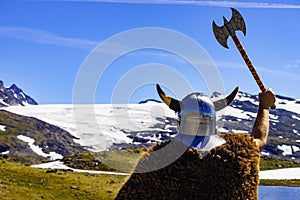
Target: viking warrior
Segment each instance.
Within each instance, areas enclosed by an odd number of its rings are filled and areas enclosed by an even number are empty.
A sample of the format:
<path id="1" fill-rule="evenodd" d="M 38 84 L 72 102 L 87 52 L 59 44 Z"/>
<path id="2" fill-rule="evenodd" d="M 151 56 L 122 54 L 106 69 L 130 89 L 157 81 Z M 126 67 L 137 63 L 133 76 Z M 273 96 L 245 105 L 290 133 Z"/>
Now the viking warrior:
<path id="1" fill-rule="evenodd" d="M 116 199 L 220 199 L 257 199 L 258 177 L 260 152 L 266 144 L 269 126 L 269 107 L 275 104 L 275 96 L 271 90 L 267 90 L 259 94 L 259 103 L 257 116 L 252 131 L 251 135 L 247 134 L 229 133 L 221 135 L 217 135 L 216 122 L 216 113 L 231 103 L 238 92 L 238 87 L 225 98 L 214 102 L 208 97 L 201 93 L 193 93 L 188 95 L 180 101 L 170 97 L 164 93 L 159 85 L 157 85 L 157 91 L 162 101 L 178 114 L 178 133 L 174 140 L 155 144 L 141 159 L 138 163 L 134 172 L 120 190 Z M 162 159 L 168 159 L 171 150 L 165 147 L 172 143 L 175 144 L 173 150 L 184 149 L 184 151 L 175 161 L 164 167 L 154 170 L 159 164 L 160 156 L 165 157 Z M 156 151 L 160 151 L 159 155 L 151 153 Z M 147 173 L 140 173 L 142 168 Z"/>

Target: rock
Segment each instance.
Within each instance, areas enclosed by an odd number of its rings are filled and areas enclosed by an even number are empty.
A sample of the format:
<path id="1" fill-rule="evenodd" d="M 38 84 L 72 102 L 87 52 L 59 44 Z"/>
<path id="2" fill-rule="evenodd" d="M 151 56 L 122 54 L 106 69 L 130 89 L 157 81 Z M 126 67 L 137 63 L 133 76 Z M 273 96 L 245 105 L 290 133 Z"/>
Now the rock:
<path id="1" fill-rule="evenodd" d="M 74 186 L 70 186 L 70 189 L 79 190 L 79 188 L 78 187 L 73 185 Z"/>
<path id="2" fill-rule="evenodd" d="M 9 151 L 10 147 L 6 144 L 0 144 L 0 154 L 3 152 Z"/>
<path id="3" fill-rule="evenodd" d="M 56 173 L 57 171 L 57 169 L 49 169 L 45 171 L 47 172 L 45 173 Z"/>

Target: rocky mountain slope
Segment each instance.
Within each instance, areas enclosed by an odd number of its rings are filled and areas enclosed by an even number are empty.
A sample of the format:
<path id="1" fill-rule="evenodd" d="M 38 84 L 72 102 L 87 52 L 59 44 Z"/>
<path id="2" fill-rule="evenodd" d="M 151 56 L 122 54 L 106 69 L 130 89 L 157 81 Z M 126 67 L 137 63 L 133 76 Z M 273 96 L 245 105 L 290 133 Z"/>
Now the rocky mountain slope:
<path id="1" fill-rule="evenodd" d="M 277 96 L 276 109 L 270 109 L 270 126 L 268 142 L 264 149 L 263 154 L 294 160 L 295 159 L 300 160 L 300 100 L 295 99 L 278 95 Z M 256 115 L 258 107 L 258 96 L 249 94 L 244 92 L 239 92 L 236 98 L 231 105 L 226 108 L 224 114 L 219 117 L 218 125 L 220 133 L 233 132 L 251 133 L 252 128 Z M 161 140 L 169 139 L 176 134 L 176 119 L 171 117 L 171 118 L 166 117 L 164 118 L 157 118 L 157 120 L 165 120 L 166 123 L 164 127 L 164 131 L 159 131 L 156 135 L 160 137 Z M 149 144 L 150 140 L 149 137 L 140 137 L 149 134 L 149 132 L 142 134 L 130 134 L 134 142 L 144 144 Z M 120 145 L 116 145 L 118 148 L 132 145 L 125 144 Z M 215 94 L 214 96 L 219 96 Z"/>
<path id="2" fill-rule="evenodd" d="M 42 121 L 35 118 L 18 115 L 4 110 L 0 110 L 0 154 L 5 155 L 9 155 L 9 157 L 14 159 L 17 161 L 33 163 L 50 160 L 61 159 L 65 156 L 72 155 L 79 152 L 83 152 L 84 148 L 78 144 L 74 142 L 75 137 L 70 134 L 64 130 L 56 126 L 47 123 Z"/>
<path id="3" fill-rule="evenodd" d="M 300 159 L 300 101 L 296 99 L 286 97 L 277 95 L 276 109 L 270 109 L 270 127 L 268 141 L 267 145 L 264 150 L 264 153 L 267 154 L 274 155 L 291 159 Z M 222 117 L 222 121 L 224 121 L 224 129 L 233 131 L 240 130 L 244 132 L 251 132 L 252 126 L 254 122 L 257 110 L 258 100 L 257 96 L 241 92 L 239 92 L 238 96 L 229 108 L 227 113 Z"/>
<path id="4" fill-rule="evenodd" d="M 19 106 L 32 105 L 37 105 L 37 103 L 34 99 L 27 95 L 19 88 L 14 84 L 9 87 L 10 88 L 5 88 L 3 84 L 3 81 L 0 80 L 0 107 L 10 106 L 21 105 Z"/>

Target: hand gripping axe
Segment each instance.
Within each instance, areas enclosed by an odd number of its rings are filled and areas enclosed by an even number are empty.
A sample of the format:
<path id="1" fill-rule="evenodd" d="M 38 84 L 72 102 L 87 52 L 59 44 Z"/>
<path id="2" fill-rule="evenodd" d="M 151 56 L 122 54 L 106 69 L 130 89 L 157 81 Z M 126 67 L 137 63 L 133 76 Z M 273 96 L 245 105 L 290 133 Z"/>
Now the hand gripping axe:
<path id="1" fill-rule="evenodd" d="M 213 31 L 215 36 L 217 40 L 223 47 L 228 48 L 227 41 L 228 37 L 231 36 L 235 44 L 244 60 L 253 76 L 261 91 L 265 93 L 266 89 L 259 76 L 248 56 L 241 43 L 235 33 L 236 29 L 242 31 L 245 36 L 246 34 L 246 28 L 244 20 L 240 13 L 235 9 L 231 7 L 232 13 L 232 18 L 228 21 L 224 16 L 223 18 L 224 22 L 224 26 L 217 26 L 214 20 L 213 23 Z M 274 104 L 271 108 L 275 108 Z"/>

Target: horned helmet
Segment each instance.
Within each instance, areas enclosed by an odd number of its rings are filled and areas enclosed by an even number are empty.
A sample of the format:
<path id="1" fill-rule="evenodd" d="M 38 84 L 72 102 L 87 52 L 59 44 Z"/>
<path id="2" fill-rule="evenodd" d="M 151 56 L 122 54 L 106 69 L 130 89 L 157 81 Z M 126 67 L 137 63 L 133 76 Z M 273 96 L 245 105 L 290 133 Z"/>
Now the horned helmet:
<path id="1" fill-rule="evenodd" d="M 209 97 L 204 94 L 195 92 L 188 95 L 181 100 L 181 101 L 170 97 L 164 93 L 160 86 L 157 83 L 156 87 L 158 94 L 165 104 L 169 106 L 169 108 L 178 113 L 178 126 L 179 132 L 178 136 L 187 141 L 188 145 L 196 147 L 200 141 L 203 146 L 203 141 L 211 136 L 217 135 L 216 126 L 216 112 L 223 109 L 232 102 L 236 95 L 238 91 L 238 86 L 229 95 L 222 99 L 216 101 L 212 101 Z M 198 140 L 198 142 L 193 140 Z"/>

